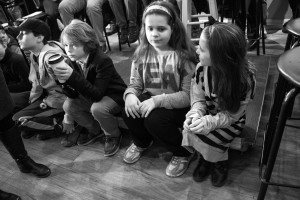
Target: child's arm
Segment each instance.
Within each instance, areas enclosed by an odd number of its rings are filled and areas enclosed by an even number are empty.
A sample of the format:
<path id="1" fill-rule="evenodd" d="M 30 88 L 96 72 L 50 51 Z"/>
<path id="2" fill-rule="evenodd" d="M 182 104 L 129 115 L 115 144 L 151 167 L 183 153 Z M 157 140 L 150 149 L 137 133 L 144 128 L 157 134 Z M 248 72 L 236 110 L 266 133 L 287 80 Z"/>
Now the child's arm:
<path id="1" fill-rule="evenodd" d="M 126 99 L 126 95 L 129 94 L 133 94 L 137 96 L 138 96 L 142 93 L 144 89 L 143 84 L 143 78 L 141 72 L 142 74 L 142 69 L 139 70 L 139 68 L 142 68 L 142 65 L 138 65 L 140 64 L 138 63 L 133 62 L 131 66 L 131 71 L 130 82 L 126 90 L 125 91 L 123 96 L 124 100 Z"/>
<path id="2" fill-rule="evenodd" d="M 197 134 L 201 134 L 206 135 L 212 131 L 216 129 L 225 128 L 227 128 L 237 121 L 244 115 L 245 115 L 246 108 L 251 99 L 250 97 L 251 95 L 251 91 L 249 91 L 244 101 L 241 101 L 241 105 L 239 109 L 236 113 L 231 113 L 227 111 L 222 111 L 213 116 L 211 115 L 206 115 L 200 118 L 197 123 L 191 124 L 190 127 L 191 132 Z M 199 124 L 202 124 L 202 126 L 199 130 Z M 195 126 L 198 126 L 198 129 L 196 130 Z"/>
<path id="3" fill-rule="evenodd" d="M 157 95 L 152 97 L 153 100 L 156 108 L 159 107 L 170 109 L 179 108 L 184 108 L 190 105 L 190 94 L 191 80 L 195 67 L 194 63 L 189 62 L 191 63 L 186 63 L 182 73 L 181 74 L 181 82 L 179 86 L 179 91 L 174 93 Z"/>

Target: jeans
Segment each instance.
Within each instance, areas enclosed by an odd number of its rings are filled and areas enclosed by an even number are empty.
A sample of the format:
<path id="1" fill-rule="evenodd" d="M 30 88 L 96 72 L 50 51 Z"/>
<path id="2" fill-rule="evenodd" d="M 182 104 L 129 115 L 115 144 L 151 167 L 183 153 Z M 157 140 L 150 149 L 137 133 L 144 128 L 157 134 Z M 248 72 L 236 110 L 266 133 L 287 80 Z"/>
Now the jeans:
<path id="1" fill-rule="evenodd" d="M 101 127 L 106 136 L 113 137 L 118 137 L 121 133 L 118 127 L 118 121 L 116 116 L 122 112 L 122 108 L 112 99 L 109 97 L 105 96 L 98 102 L 92 102 L 88 100 L 81 96 L 75 99 L 67 98 L 63 106 L 63 108 L 66 114 L 70 115 L 73 120 L 77 122 L 80 126 L 85 127 L 90 133 L 94 134 L 98 134 Z"/>
<path id="2" fill-rule="evenodd" d="M 86 12 L 89 19 L 93 28 L 96 33 L 97 38 L 101 46 L 105 45 L 106 43 L 105 39 L 103 35 L 103 28 L 104 30 L 103 24 L 102 5 L 108 0 L 75 0 L 77 1 L 71 0 L 63 0 L 59 5 L 59 12 L 61 16 L 63 23 L 65 26 L 69 24 L 72 19 L 74 19 L 74 14 L 79 13 L 82 9 L 86 8 Z"/>
<path id="3" fill-rule="evenodd" d="M 14 93 L 10 93 L 11 96 L 15 104 L 15 107 L 14 112 L 16 112 L 24 108 L 29 105 L 29 101 L 30 91 L 24 91 L 26 92 Z"/>
<path id="4" fill-rule="evenodd" d="M 152 140 L 156 139 L 162 143 L 168 150 L 172 152 L 174 156 L 186 157 L 191 154 L 185 148 L 181 146 L 182 140 L 182 134 L 179 128 L 182 128 L 186 113 L 189 111 L 189 108 L 178 109 L 174 109 L 156 108 L 149 114 L 147 118 L 132 118 L 130 115 L 128 118 L 124 110 L 122 116 L 126 124 L 130 131 L 131 136 L 135 145 L 142 148 L 145 148 L 149 146 Z M 144 93 L 138 97 L 141 102 L 149 98 Z"/>
<path id="5" fill-rule="evenodd" d="M 137 22 L 137 0 L 114 0 L 109 0 L 110 5 L 115 16 L 116 20 L 116 24 L 121 28 L 126 28 L 127 26 L 127 19 L 129 23 L 129 26 L 136 26 Z M 124 11 L 123 1 L 124 1 L 125 5 L 125 9 Z M 126 10 L 126 14 L 125 15 L 125 10 Z"/>

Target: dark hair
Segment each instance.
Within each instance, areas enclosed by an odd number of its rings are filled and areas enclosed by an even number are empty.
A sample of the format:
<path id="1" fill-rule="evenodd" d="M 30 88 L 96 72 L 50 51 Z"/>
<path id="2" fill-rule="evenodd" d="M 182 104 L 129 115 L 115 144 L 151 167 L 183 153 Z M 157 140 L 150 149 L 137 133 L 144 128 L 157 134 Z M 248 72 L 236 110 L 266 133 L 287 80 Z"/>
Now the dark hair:
<path id="1" fill-rule="evenodd" d="M 99 43 L 95 32 L 91 26 L 84 22 L 77 19 L 73 19 L 70 24 L 65 27 L 61 34 L 61 43 L 63 43 L 63 36 L 67 36 L 69 40 L 71 40 L 74 44 L 78 44 L 83 45 L 83 50 L 84 48 L 85 53 L 90 53 L 94 51 L 100 47 Z"/>
<path id="2" fill-rule="evenodd" d="M 145 25 L 145 18 L 149 15 L 153 14 L 158 15 L 162 15 L 166 17 L 169 25 L 171 26 L 172 32 L 168 45 L 179 55 L 183 64 L 186 61 L 191 61 L 197 64 L 197 56 L 194 47 L 191 42 L 188 38 L 184 27 L 181 21 L 174 10 L 175 10 L 172 4 L 168 2 L 162 1 L 155 1 L 150 4 L 145 10 L 143 14 L 141 31 L 140 32 L 140 43 L 134 53 L 133 57 L 133 61 L 137 62 L 139 59 L 144 59 L 148 56 L 153 56 L 154 54 L 152 47 L 148 41 L 146 36 Z M 158 5 L 163 7 L 168 10 L 169 14 L 164 11 L 159 9 L 154 9 L 148 10 L 146 9 L 153 5 Z"/>
<path id="3" fill-rule="evenodd" d="M 212 67 L 212 75 L 215 88 L 215 93 L 217 94 L 220 108 L 223 110 L 227 110 L 231 112 L 237 112 L 240 106 L 240 102 L 243 95 L 249 90 L 250 86 L 248 82 L 249 72 L 249 63 L 246 57 L 247 52 L 246 47 L 246 42 L 244 34 L 239 27 L 233 24 L 221 23 L 216 23 L 213 25 L 209 26 L 204 29 L 202 33 L 207 40 L 208 48 L 210 55 Z"/>
<path id="4" fill-rule="evenodd" d="M 50 37 L 48 37 L 40 33 L 39 33 L 32 31 L 31 31 L 35 37 L 36 37 L 40 35 L 44 36 L 43 41 L 42 40 L 43 44 L 47 44 L 47 43 L 50 39 Z"/>

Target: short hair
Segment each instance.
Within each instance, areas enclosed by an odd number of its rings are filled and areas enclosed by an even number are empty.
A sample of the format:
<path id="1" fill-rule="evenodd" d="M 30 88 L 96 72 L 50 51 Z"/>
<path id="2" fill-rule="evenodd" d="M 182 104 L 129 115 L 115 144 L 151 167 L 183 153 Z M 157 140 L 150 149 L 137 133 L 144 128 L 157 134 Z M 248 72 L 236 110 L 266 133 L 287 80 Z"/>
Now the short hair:
<path id="1" fill-rule="evenodd" d="M 76 19 L 73 19 L 70 24 L 65 27 L 61 34 L 61 43 L 65 43 L 63 41 L 63 37 L 65 36 L 75 44 L 78 44 L 83 45 L 83 48 L 86 53 L 89 53 L 94 51 L 98 49 L 100 45 L 99 44 L 95 31 L 93 30 L 91 26 L 84 22 Z"/>

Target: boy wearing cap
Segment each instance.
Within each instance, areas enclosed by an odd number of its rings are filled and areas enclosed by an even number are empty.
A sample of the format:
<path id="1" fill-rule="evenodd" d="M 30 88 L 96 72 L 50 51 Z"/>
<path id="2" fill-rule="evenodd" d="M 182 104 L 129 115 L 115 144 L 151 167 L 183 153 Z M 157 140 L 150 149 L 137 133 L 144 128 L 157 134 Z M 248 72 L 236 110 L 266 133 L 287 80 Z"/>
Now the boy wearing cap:
<path id="1" fill-rule="evenodd" d="M 6 43 L 8 49 L 12 52 L 18 53 L 18 54 L 22 55 L 21 51 L 17 42 L 11 35 L 7 34 L 3 26 L 1 24 L 0 26 L 0 38 L 4 41 L 2 42 Z"/>
<path id="2" fill-rule="evenodd" d="M 37 139 L 44 140 L 57 136 L 55 119 L 49 121 L 49 118 L 59 115 L 63 112 L 62 106 L 66 98 L 62 91 L 61 87 L 57 84 L 51 75 L 49 75 L 48 68 L 49 70 L 48 61 L 49 57 L 57 53 L 64 54 L 63 47 L 57 42 L 49 41 L 51 32 L 49 26 L 43 21 L 36 19 L 28 19 L 19 26 L 20 33 L 17 37 L 21 49 L 31 51 L 30 58 L 31 61 L 29 79 L 32 84 L 29 100 L 30 105 L 17 113 L 13 117 L 13 121 L 19 121 L 23 128 L 22 138 L 29 138 L 36 134 L 38 129 Z M 34 117 L 37 121 L 32 121 L 30 117 Z M 42 122 L 38 118 L 48 119 Z"/>

